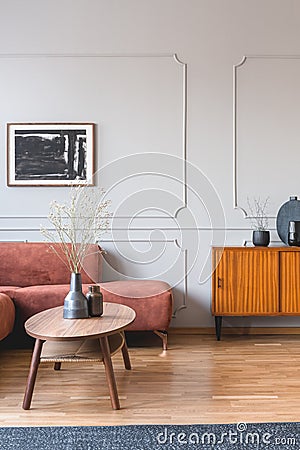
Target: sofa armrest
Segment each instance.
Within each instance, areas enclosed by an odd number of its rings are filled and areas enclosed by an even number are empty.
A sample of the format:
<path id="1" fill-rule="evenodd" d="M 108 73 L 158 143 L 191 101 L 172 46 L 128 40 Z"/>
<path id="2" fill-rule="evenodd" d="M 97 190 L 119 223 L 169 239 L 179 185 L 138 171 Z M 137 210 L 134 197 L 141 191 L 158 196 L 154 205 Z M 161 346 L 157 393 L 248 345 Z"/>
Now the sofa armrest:
<path id="1" fill-rule="evenodd" d="M 15 307 L 13 302 L 9 296 L 3 293 L 0 293 L 0 319 L 1 317 L 0 324 L 0 340 L 4 339 L 8 334 L 10 334 L 13 329 L 15 318 Z"/>

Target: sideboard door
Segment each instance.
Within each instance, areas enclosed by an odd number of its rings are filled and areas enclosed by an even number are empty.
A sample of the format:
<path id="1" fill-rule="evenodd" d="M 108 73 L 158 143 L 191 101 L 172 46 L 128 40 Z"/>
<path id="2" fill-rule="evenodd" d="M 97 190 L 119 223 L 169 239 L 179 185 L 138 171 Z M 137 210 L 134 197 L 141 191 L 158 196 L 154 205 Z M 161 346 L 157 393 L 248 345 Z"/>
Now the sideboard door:
<path id="1" fill-rule="evenodd" d="M 279 256 L 278 252 L 267 251 L 264 249 L 254 248 L 232 248 L 214 249 L 215 253 L 215 260 L 220 260 L 213 277 L 213 300 L 212 311 L 215 316 L 231 315 L 258 315 L 275 314 L 279 312 Z"/>
<path id="2" fill-rule="evenodd" d="M 280 312 L 284 314 L 291 314 L 291 315 L 300 313 L 300 251 L 290 251 L 288 252 L 280 252 L 280 285 L 281 289 L 280 308 Z"/>

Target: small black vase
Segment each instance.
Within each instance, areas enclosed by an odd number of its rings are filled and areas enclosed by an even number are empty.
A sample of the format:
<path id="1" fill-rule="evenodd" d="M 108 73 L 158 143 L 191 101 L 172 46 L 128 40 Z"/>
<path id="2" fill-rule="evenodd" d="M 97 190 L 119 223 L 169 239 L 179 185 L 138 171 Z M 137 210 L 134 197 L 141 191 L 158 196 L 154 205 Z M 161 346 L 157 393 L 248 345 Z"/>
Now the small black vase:
<path id="1" fill-rule="evenodd" d="M 103 296 L 101 292 L 100 291 L 100 286 L 98 285 L 92 285 L 88 287 L 89 291 L 86 295 L 88 306 L 89 316 L 94 317 L 101 316 L 103 313 Z"/>
<path id="2" fill-rule="evenodd" d="M 87 318 L 89 317 L 88 310 L 88 304 L 87 299 L 82 292 L 82 288 L 81 273 L 71 273 L 71 277 L 70 290 L 66 297 L 64 301 L 63 318 L 70 319 L 76 319 Z"/>
<path id="3" fill-rule="evenodd" d="M 255 247 L 256 246 L 266 247 L 269 245 L 270 241 L 270 232 L 267 230 L 255 230 L 254 232 L 253 230 L 252 241 Z"/>

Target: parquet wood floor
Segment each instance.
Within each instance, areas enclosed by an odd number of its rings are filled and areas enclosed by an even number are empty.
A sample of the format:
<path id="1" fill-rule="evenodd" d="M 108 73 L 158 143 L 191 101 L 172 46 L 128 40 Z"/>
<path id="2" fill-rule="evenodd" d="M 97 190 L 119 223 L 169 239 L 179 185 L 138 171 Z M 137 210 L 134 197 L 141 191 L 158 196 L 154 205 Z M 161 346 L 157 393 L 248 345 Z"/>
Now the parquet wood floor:
<path id="1" fill-rule="evenodd" d="M 124 368 L 121 352 L 113 357 L 113 362 L 122 410 L 112 411 L 103 365 L 99 363 L 87 364 L 69 363 L 63 365 L 61 371 L 54 371 L 52 363 L 44 363 L 40 365 L 30 411 L 23 411 L 22 403 L 31 355 L 31 350 L 0 349 L 0 426 L 96 425 L 161 424 L 263 422 L 300 421 L 300 336 L 285 335 L 277 336 L 223 336 L 221 341 L 217 342 L 214 336 L 202 335 L 170 335 L 168 352 L 162 352 L 160 345 L 129 348 L 133 370 L 128 372 Z"/>

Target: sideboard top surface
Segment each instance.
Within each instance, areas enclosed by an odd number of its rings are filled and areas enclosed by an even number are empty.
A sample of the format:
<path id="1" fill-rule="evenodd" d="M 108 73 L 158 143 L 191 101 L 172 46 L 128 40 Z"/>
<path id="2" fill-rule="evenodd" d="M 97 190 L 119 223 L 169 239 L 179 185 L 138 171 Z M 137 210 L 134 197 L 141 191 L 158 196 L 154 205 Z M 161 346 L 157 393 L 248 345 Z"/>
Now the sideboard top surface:
<path id="1" fill-rule="evenodd" d="M 252 246 L 254 247 L 242 246 L 227 246 L 219 247 L 221 246 L 214 247 L 213 245 L 212 249 L 220 251 L 224 250 L 241 251 L 255 251 L 276 252 L 288 252 L 293 251 L 291 252 L 296 252 L 300 251 L 300 247 L 294 246 L 272 246 L 264 247 L 256 246 L 258 247 Z"/>

